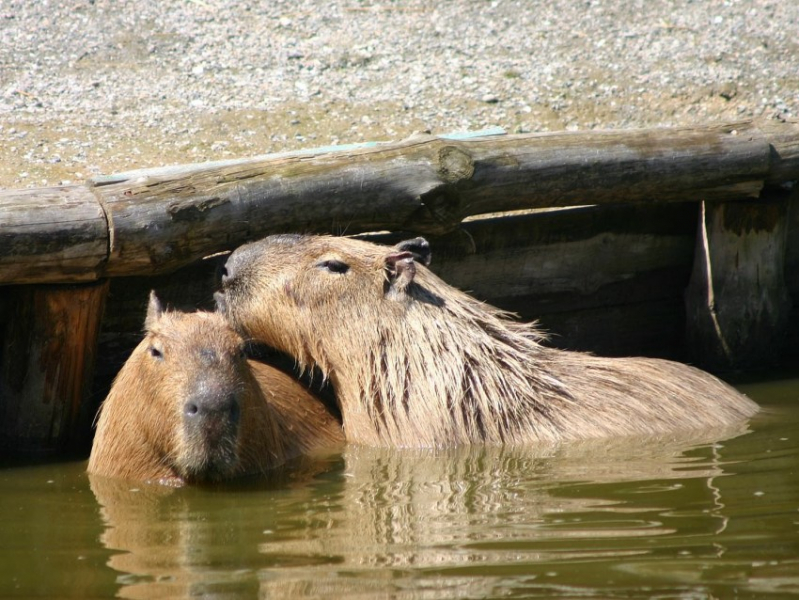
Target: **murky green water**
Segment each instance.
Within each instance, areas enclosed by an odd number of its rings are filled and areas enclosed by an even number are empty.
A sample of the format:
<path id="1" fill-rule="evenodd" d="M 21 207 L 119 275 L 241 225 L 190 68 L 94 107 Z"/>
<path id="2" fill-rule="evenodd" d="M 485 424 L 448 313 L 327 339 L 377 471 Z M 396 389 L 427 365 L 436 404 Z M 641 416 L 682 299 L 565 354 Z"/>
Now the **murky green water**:
<path id="1" fill-rule="evenodd" d="M 325 461 L 307 464 L 271 483 L 257 482 L 217 489 L 169 489 L 88 479 L 82 463 L 0 468 L 0 596 L 5 597 L 250 598 L 311 597 L 342 598 L 760 598 L 799 595 L 799 379 L 740 386 L 767 409 L 744 431 L 711 432 L 690 438 L 596 443 L 552 450 L 475 448 L 443 452 L 399 452 L 352 448 Z"/>

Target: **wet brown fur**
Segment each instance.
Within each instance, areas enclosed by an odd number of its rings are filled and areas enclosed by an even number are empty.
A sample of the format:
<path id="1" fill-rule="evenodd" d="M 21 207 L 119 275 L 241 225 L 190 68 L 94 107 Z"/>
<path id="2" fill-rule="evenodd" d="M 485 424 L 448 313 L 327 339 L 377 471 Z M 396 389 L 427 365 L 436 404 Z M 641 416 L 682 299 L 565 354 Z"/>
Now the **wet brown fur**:
<path id="1" fill-rule="evenodd" d="M 678 430 L 725 425 L 741 421 L 758 411 L 753 402 L 710 374 L 680 363 L 648 358 L 609 358 L 548 348 L 537 326 L 511 321 L 507 314 L 452 288 L 427 269 L 406 243 L 392 248 L 343 237 L 273 236 L 240 248 L 230 256 L 218 301 L 235 327 L 245 335 L 291 354 L 305 367 L 319 366 L 335 385 L 348 440 L 370 445 L 393 446 L 439 446 L 465 443 L 518 444 L 637 434 L 660 434 Z"/>
<path id="2" fill-rule="evenodd" d="M 92 474 L 171 484 L 221 480 L 265 472 L 294 457 L 343 444 L 341 425 L 318 400 L 293 378 L 267 365 L 245 359 L 242 338 L 231 329 L 224 317 L 216 313 L 162 312 L 153 296 L 148 312 L 145 337 L 122 368 L 101 408 L 88 468 Z M 234 394 L 238 399 L 238 426 L 226 429 L 223 417 L 215 424 L 218 440 L 182 426 L 184 404 L 195 389 L 214 394 Z"/>

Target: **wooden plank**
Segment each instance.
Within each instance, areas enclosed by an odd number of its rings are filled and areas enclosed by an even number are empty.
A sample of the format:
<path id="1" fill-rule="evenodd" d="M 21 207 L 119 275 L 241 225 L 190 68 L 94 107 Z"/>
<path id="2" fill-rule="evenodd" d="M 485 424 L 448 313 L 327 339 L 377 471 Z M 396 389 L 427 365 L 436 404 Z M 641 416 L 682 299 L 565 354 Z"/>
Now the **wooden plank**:
<path id="1" fill-rule="evenodd" d="M 90 190 L 86 186 L 74 185 L 48 188 L 0 191 L 0 284 L 92 281 L 99 277 L 107 257 L 108 230 L 103 210 Z"/>
<path id="2" fill-rule="evenodd" d="M 90 438 L 90 424 L 98 404 L 89 401 L 96 346 L 108 284 L 107 280 L 97 283 L 69 286 L 40 285 L 7 287 L 0 332 L 0 445 L 13 452 L 38 452 L 61 451 L 86 444 Z"/>
<path id="3" fill-rule="evenodd" d="M 685 361 L 684 334 L 685 313 L 682 295 L 673 297 L 634 303 L 600 306 L 578 310 L 543 314 L 539 322 L 543 329 L 551 333 L 549 345 L 565 349 L 591 352 L 604 356 L 649 356 Z"/>
<path id="4" fill-rule="evenodd" d="M 788 230 L 786 238 L 785 274 L 786 284 L 792 297 L 796 299 L 795 302 L 799 307 L 799 187 L 798 185 L 788 197 Z"/>
<path id="5" fill-rule="evenodd" d="M 452 244 L 433 243 L 433 265 L 452 285 L 469 290 L 478 297 L 492 300 L 536 296 L 539 306 L 548 305 L 568 310 L 586 303 L 622 303 L 635 301 L 626 289 L 618 299 L 606 292 L 611 286 L 653 273 L 662 273 L 672 268 L 685 269 L 687 279 L 693 255 L 696 203 L 655 206 L 598 206 L 549 211 L 511 217 L 500 217 L 465 223 L 462 230 L 474 246 L 471 253 Z M 656 293 L 657 288 L 641 289 L 641 293 Z"/>
<path id="6" fill-rule="evenodd" d="M 537 211 L 530 213 L 477 219 L 464 223 L 459 231 L 440 237 L 429 237 L 433 253 L 431 268 L 449 283 L 481 299 L 521 314 L 527 320 L 538 318 L 545 314 L 613 305 L 643 302 L 667 297 L 680 298 L 690 276 L 695 242 L 697 203 L 682 204 L 597 206 Z M 360 236 L 378 243 L 395 243 L 411 234 L 394 233 Z"/>

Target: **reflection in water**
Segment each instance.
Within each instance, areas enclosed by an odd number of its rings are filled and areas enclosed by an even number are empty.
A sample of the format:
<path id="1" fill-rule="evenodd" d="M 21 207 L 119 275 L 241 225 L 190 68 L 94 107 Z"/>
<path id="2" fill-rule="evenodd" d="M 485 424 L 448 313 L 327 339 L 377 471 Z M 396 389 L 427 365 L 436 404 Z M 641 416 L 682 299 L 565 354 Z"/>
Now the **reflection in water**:
<path id="1" fill-rule="evenodd" d="M 114 553 L 108 564 L 121 574 L 119 596 L 130 598 L 185 597 L 343 597 L 440 598 L 487 597 L 511 594 L 551 596 L 589 595 L 629 597 L 660 586 L 674 592 L 707 579 L 746 583 L 749 576 L 734 559 L 725 561 L 741 532 L 731 532 L 731 518 L 741 511 L 741 488 L 725 485 L 740 466 L 728 453 L 725 440 L 746 432 L 743 428 L 678 437 L 585 442 L 562 448 L 495 448 L 475 447 L 441 450 L 394 450 L 348 447 L 339 459 L 307 466 L 286 481 L 203 489 L 138 486 L 97 478 L 90 480 L 107 527 L 100 541 Z"/>
<path id="2" fill-rule="evenodd" d="M 107 528 L 99 539 L 107 549 L 119 551 L 109 559 L 108 566 L 124 574 L 116 580 L 122 585 L 117 595 L 126 598 L 232 597 L 252 597 L 258 586 L 257 571 L 258 567 L 257 544 L 264 534 L 260 526 L 271 521 L 271 494 L 283 488 L 290 493 L 310 478 L 331 467 L 335 461 L 302 459 L 293 462 L 291 470 L 275 470 L 270 481 L 239 482 L 211 488 L 175 488 L 158 485 L 141 484 L 99 476 L 89 476 L 91 489 L 101 507 L 101 516 Z"/>

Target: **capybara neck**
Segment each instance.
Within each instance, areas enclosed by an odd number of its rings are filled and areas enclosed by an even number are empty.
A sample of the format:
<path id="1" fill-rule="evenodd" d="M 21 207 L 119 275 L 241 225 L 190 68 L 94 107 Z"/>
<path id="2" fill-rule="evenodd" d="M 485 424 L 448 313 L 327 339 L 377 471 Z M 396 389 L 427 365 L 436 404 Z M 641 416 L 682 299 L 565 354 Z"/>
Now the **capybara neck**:
<path id="1" fill-rule="evenodd" d="M 723 425 L 743 419 L 757 409 L 751 401 L 710 375 L 677 363 L 652 359 L 612 359 L 548 348 L 537 326 L 510 321 L 507 314 L 452 288 L 426 268 L 430 258 L 429 245 L 421 238 L 386 247 L 344 237 L 276 236 L 244 246 L 229 257 L 218 303 L 242 334 L 290 353 L 304 366 L 317 365 L 333 380 L 341 407 L 347 440 L 373 445 L 404 446 L 436 446 L 466 443 L 515 444 L 620 435 L 656 434 L 679 429 Z"/>

